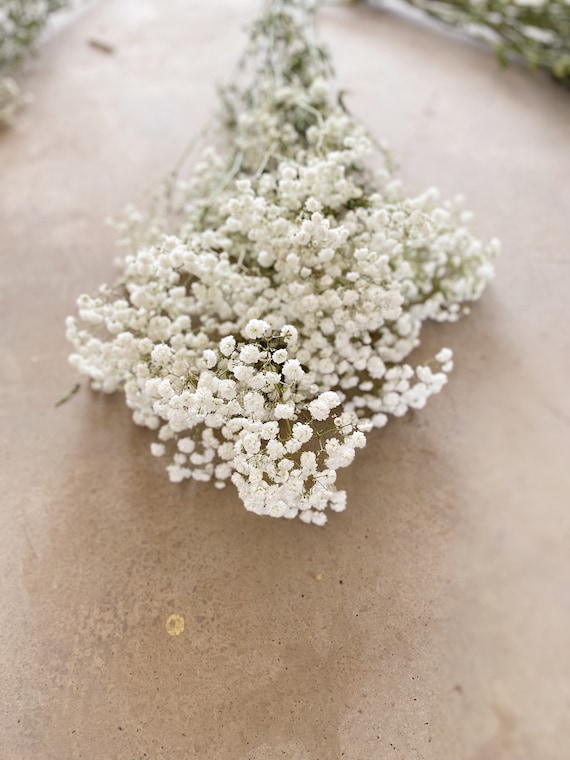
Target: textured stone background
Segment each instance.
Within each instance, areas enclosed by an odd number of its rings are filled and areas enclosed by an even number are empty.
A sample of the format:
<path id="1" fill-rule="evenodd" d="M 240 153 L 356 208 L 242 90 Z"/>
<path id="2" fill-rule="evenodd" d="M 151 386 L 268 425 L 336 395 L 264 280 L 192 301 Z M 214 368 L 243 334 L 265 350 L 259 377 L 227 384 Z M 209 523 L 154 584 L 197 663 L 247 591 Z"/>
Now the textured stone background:
<path id="1" fill-rule="evenodd" d="M 214 82 L 228 78 L 243 42 L 242 27 L 258 9 L 252 0 L 102 0 L 56 31 L 30 66 L 24 83 L 37 99 L 0 138 L 0 442 L 2 463 L 0 489 L 0 757 L 4 760 L 115 760 L 195 758 L 202 760 L 565 760 L 570 750 L 570 626 L 569 309 L 570 95 L 516 68 L 501 73 L 491 55 L 474 46 L 442 37 L 390 12 L 328 7 L 321 15 L 321 35 L 331 45 L 350 108 L 393 147 L 411 192 L 436 183 L 445 194 L 466 193 L 481 236 L 499 235 L 504 245 L 496 282 L 466 322 L 426 330 L 425 354 L 445 344 L 456 350 L 456 369 L 448 388 L 421 413 L 406 416 L 375 435 L 342 480 L 349 493 L 349 509 L 323 529 L 248 515 L 231 489 L 221 493 L 201 484 L 172 485 L 147 449 L 151 435 L 131 424 L 121 399 L 96 397 L 84 387 L 71 402 L 55 410 L 54 404 L 77 380 L 67 362 L 62 323 L 78 295 L 113 277 L 113 234 L 101 221 L 162 179 L 215 104 Z M 115 55 L 105 55 L 86 44 L 92 35 L 116 45 Z"/>

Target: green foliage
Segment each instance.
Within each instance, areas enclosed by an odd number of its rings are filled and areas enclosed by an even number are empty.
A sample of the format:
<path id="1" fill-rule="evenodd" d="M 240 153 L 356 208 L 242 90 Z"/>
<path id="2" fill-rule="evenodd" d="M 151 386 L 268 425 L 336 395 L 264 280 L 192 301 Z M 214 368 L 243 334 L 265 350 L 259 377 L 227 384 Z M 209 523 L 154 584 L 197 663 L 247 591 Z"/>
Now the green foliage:
<path id="1" fill-rule="evenodd" d="M 505 65 L 511 57 L 523 58 L 531 70 L 540 69 L 546 70 L 555 79 L 566 86 L 570 86 L 570 5 L 567 0 L 520 0 L 516 3 L 512 0 L 406 0 L 409 4 L 436 19 L 495 45 L 500 64 Z"/>

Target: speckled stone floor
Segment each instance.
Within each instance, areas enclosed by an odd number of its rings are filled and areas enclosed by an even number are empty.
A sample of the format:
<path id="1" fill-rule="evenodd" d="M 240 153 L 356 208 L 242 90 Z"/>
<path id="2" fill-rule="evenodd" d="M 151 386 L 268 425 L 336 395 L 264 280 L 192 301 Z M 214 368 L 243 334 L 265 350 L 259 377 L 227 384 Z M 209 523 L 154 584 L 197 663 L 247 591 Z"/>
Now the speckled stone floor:
<path id="1" fill-rule="evenodd" d="M 426 352 L 447 344 L 456 351 L 456 370 L 447 389 L 422 412 L 408 416 L 375 435 L 342 480 L 349 493 L 349 509 L 323 529 L 248 515 L 231 489 L 221 493 L 202 485 L 172 485 L 148 451 L 149 434 L 131 424 L 121 399 L 96 397 L 85 388 L 57 410 L 53 405 L 77 380 L 67 362 L 62 323 L 78 295 L 113 277 L 113 235 L 102 220 L 154 185 L 177 158 L 215 104 L 214 84 L 230 75 L 243 41 L 241 29 L 259 7 L 253 0 L 102 0 L 54 33 L 27 70 L 25 86 L 37 96 L 11 130 L 0 134 L 0 474 L 1 661 L 0 757 L 4 760 L 278 760 L 565 760 L 570 754 L 570 394 L 569 271 L 570 95 L 516 68 L 499 72 L 493 57 L 478 47 L 450 40 L 386 11 L 330 7 L 321 12 L 321 35 L 331 45 L 350 108 L 391 145 L 412 192 L 436 183 L 446 194 L 466 193 L 481 236 L 499 235 L 504 247 L 495 282 L 466 322 L 426 330 Z M 94 36 L 115 46 L 112 56 L 86 44 Z"/>

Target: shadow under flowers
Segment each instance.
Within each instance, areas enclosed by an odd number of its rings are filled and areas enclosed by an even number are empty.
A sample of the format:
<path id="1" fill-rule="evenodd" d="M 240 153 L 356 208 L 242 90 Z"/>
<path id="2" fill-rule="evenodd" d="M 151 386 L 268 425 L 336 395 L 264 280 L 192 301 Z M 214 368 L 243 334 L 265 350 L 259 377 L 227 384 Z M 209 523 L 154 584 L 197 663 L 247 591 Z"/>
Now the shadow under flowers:
<path id="1" fill-rule="evenodd" d="M 22 682 L 22 696 L 32 708 L 23 718 L 27 748 L 46 758 L 91 756 L 95 746 L 99 755 L 120 758 L 180 757 L 236 760 L 255 757 L 262 747 L 265 760 L 297 751 L 301 760 L 329 760 L 343 755 L 351 715 L 365 712 L 373 741 L 381 743 L 391 734 L 384 715 L 414 672 L 431 672 L 429 620 L 443 615 L 445 585 L 442 549 L 451 519 L 451 491 L 427 421 L 408 416 L 374 437 L 342 479 L 350 497 L 347 513 L 334 515 L 324 529 L 293 522 L 256 517 L 244 511 L 232 487 L 220 492 L 204 484 L 170 485 L 160 463 L 148 454 L 149 434 L 133 425 L 121 399 L 82 394 L 72 414 L 83 415 L 83 423 L 66 442 L 66 468 L 46 478 L 43 497 L 48 527 L 43 545 L 26 559 L 25 581 L 34 615 L 33 635 L 41 672 Z M 171 613 L 184 617 L 184 632 L 170 636 L 165 623 Z"/>

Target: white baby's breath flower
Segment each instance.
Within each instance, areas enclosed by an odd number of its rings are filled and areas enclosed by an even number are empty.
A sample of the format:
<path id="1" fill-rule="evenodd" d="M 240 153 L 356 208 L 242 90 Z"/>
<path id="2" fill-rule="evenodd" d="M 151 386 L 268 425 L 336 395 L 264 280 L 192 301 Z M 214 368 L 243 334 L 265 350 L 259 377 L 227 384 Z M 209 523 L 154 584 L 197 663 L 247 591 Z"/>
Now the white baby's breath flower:
<path id="1" fill-rule="evenodd" d="M 298 359 L 288 359 L 283 366 L 283 376 L 288 383 L 297 383 L 301 381 L 305 374 Z"/>
<path id="2" fill-rule="evenodd" d="M 219 345 L 220 351 L 223 355 L 227 357 L 231 355 L 235 349 L 236 345 L 235 337 L 231 336 L 227 336 L 221 340 Z"/>
<path id="3" fill-rule="evenodd" d="M 186 437 L 178 440 L 178 449 L 182 452 L 186 454 L 190 454 L 194 452 L 196 446 L 194 441 L 190 437 Z"/>
<path id="4" fill-rule="evenodd" d="M 273 353 L 272 358 L 273 361 L 278 364 L 283 364 L 287 360 L 288 354 L 287 349 L 279 349 Z"/>
<path id="5" fill-rule="evenodd" d="M 331 410 L 340 404 L 341 400 L 337 393 L 333 391 L 327 391 L 322 393 L 315 399 L 308 404 L 308 409 L 313 419 L 320 421 L 327 419 L 330 414 Z"/>
<path id="6" fill-rule="evenodd" d="M 292 419 L 295 415 L 295 406 L 291 403 L 280 403 L 275 406 L 274 412 L 276 419 Z"/>
<path id="7" fill-rule="evenodd" d="M 151 357 L 154 362 L 159 365 L 166 365 L 170 360 L 172 356 L 172 352 L 169 346 L 162 343 L 160 343 L 154 347 L 151 353 Z"/>
<path id="8" fill-rule="evenodd" d="M 215 351 L 211 349 L 206 349 L 203 353 L 203 359 L 207 368 L 212 369 L 216 365 L 217 361 L 217 357 Z"/>
<path id="9" fill-rule="evenodd" d="M 282 327 L 281 331 L 281 335 L 285 340 L 288 345 L 296 344 L 298 340 L 298 330 L 293 325 L 287 324 Z"/>
<path id="10" fill-rule="evenodd" d="M 443 364 L 451 360 L 453 355 L 451 350 L 448 348 L 443 348 L 437 353 L 435 358 L 439 363 Z"/>
<path id="11" fill-rule="evenodd" d="M 245 337 L 252 340 L 262 338 L 271 332 L 271 327 L 265 320 L 255 319 L 251 319 L 246 325 L 243 331 Z"/>

